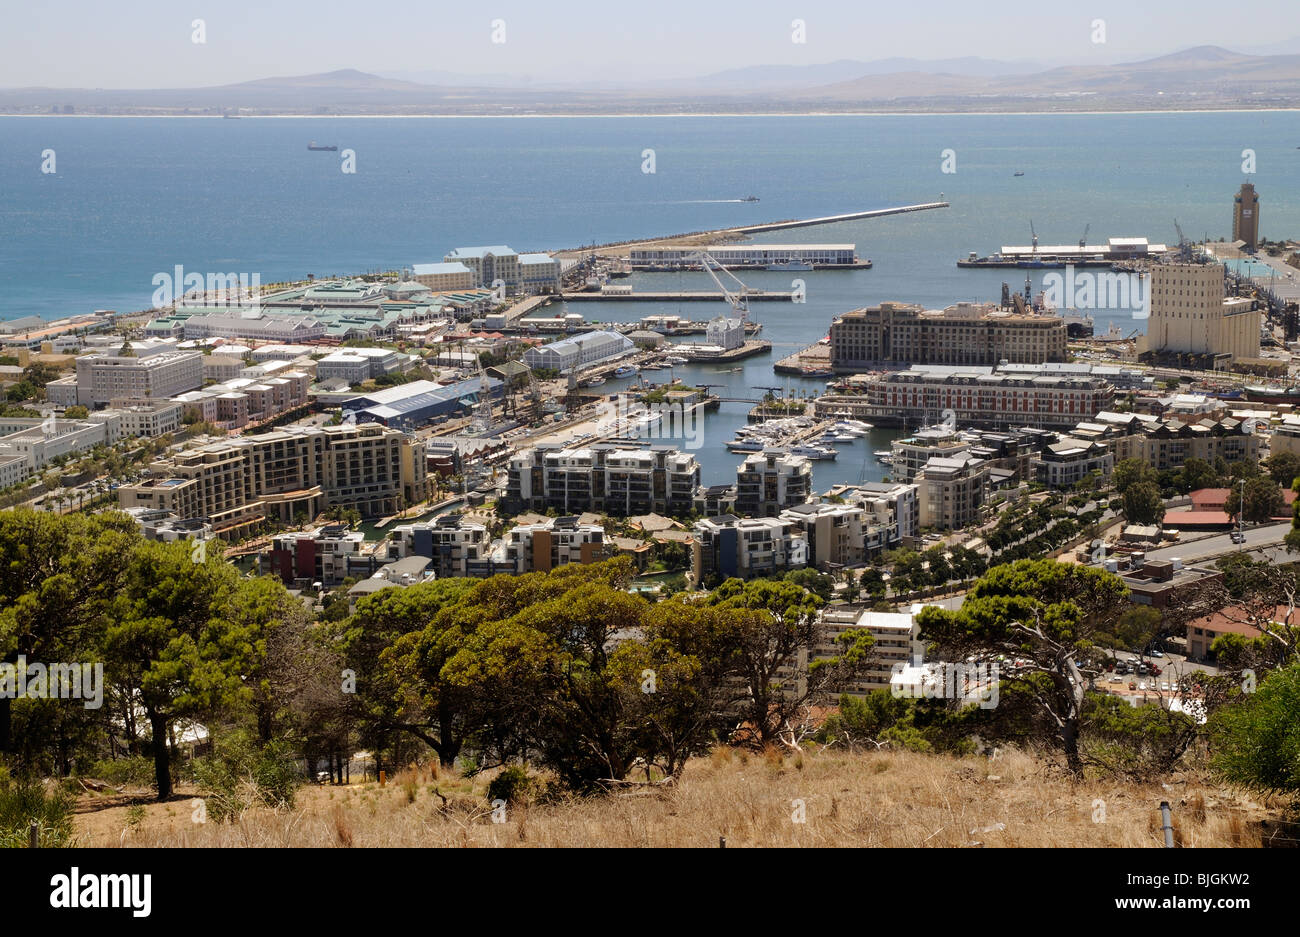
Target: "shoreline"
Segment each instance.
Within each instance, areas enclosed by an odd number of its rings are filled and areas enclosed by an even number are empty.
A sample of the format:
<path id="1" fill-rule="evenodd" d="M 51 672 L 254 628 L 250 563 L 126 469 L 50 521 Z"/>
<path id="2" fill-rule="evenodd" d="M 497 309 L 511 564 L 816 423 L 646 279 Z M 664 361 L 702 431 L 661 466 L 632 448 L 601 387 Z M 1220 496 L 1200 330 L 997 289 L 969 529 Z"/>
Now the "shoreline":
<path id="1" fill-rule="evenodd" d="M 231 119 L 291 119 L 314 120 L 365 119 L 453 120 L 462 119 L 617 119 L 746 118 L 849 117 L 941 117 L 1140 116 L 1195 114 L 1235 114 L 1294 113 L 1300 111 L 1298 107 L 1250 107 L 1086 110 L 986 111 L 808 111 L 770 112 L 736 111 L 661 113 L 624 112 L 600 113 L 450 114 L 342 114 L 320 115 L 287 113 L 240 115 Z M 227 120 L 222 114 L 37 114 L 0 112 L 0 118 L 176 119 L 205 120 Z"/>

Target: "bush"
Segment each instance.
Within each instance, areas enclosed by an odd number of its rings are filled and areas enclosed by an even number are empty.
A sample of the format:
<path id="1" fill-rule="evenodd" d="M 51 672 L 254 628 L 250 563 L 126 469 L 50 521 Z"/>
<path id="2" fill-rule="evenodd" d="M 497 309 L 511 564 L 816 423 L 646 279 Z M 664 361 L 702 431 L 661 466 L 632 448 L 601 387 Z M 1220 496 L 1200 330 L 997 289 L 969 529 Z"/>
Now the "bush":
<path id="1" fill-rule="evenodd" d="M 222 744 L 216 754 L 194 761 L 194 780 L 206 796 L 207 815 L 218 823 L 236 818 L 246 810 L 258 806 L 292 808 L 296 791 L 302 780 L 297 762 L 283 746 L 273 742 L 262 748 L 238 739 Z"/>
<path id="2" fill-rule="evenodd" d="M 30 824 L 34 818 L 39 825 L 39 843 L 42 848 L 66 847 L 71 844 L 73 830 L 71 817 L 74 800 L 73 796 L 57 788 L 50 792 L 38 781 L 10 781 L 6 775 L 0 775 L 0 848 L 23 848 L 28 845 Z"/>
<path id="3" fill-rule="evenodd" d="M 539 792 L 541 785 L 539 781 L 529 777 L 526 767 L 513 765 L 506 768 L 488 784 L 487 796 L 490 801 L 502 800 L 509 804 L 516 804 L 530 801 Z"/>
<path id="4" fill-rule="evenodd" d="M 130 756 L 122 758 L 96 761 L 92 764 L 86 775 L 115 787 L 132 786 L 155 786 L 155 766 L 152 758 L 143 756 Z"/>

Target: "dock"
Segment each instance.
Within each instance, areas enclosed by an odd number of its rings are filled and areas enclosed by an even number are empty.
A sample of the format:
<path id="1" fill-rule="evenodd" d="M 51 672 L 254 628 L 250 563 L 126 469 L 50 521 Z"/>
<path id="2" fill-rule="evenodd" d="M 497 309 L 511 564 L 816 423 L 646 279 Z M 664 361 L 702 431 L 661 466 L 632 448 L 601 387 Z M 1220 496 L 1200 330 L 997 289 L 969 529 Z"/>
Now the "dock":
<path id="1" fill-rule="evenodd" d="M 797 376 L 803 376 L 809 371 L 830 373 L 832 367 L 831 346 L 819 342 L 805 348 L 776 362 L 773 367 L 774 373 Z"/>
<path id="2" fill-rule="evenodd" d="M 725 302 L 726 298 L 720 292 L 704 291 L 657 292 L 623 292 L 615 293 L 583 292 L 562 294 L 560 298 L 565 302 L 576 301 L 663 302 L 667 303 L 689 301 Z M 744 295 L 746 299 L 757 301 L 793 301 L 795 293 L 789 290 L 772 291 L 754 290 L 747 290 Z"/>
<path id="3" fill-rule="evenodd" d="M 764 340 L 747 340 L 742 346 L 724 352 L 703 355 L 694 353 L 690 343 L 678 343 L 671 348 L 673 352 L 687 358 L 692 364 L 730 363 L 761 354 L 770 353 L 772 346 L 771 342 Z"/>

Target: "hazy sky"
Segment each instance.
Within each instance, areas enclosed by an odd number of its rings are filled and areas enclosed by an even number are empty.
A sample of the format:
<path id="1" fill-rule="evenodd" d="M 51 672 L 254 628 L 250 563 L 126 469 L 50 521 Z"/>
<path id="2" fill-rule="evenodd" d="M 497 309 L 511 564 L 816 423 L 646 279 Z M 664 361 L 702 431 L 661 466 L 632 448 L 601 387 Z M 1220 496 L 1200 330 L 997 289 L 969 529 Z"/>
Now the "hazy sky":
<path id="1" fill-rule="evenodd" d="M 1049 65 L 1136 60 L 1196 45 L 1224 44 L 1242 51 L 1259 51 L 1228 41 L 1251 31 L 1229 26 L 1238 14 L 1220 0 L 998 0 L 926 0 L 907 2 L 868 0 L 530 0 L 487 0 L 448 4 L 430 0 L 47 0 L 7 5 L 0 15 L 0 86 L 139 88 L 216 85 L 276 75 L 299 75 L 345 68 L 388 73 L 439 71 L 530 76 L 536 80 L 685 78 L 752 64 L 808 64 L 899 56 L 938 58 L 962 56 L 1039 61 Z M 1295 0 L 1260 0 L 1247 6 L 1240 22 L 1278 26 L 1251 38 L 1259 45 L 1300 36 L 1294 23 Z M 1092 43 L 1093 20 L 1105 20 L 1106 43 Z M 193 43 L 191 22 L 204 19 L 206 43 Z M 806 43 L 792 42 L 792 20 L 806 23 Z M 505 43 L 492 42 L 493 20 L 505 20 Z"/>

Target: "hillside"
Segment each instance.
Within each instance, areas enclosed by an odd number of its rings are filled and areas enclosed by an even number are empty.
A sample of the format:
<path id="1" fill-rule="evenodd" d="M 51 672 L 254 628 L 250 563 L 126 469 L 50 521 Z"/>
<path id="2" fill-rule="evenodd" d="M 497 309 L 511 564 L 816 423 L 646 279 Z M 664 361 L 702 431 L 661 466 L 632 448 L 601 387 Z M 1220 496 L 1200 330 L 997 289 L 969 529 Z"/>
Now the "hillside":
<path id="1" fill-rule="evenodd" d="M 1173 774 L 1162 783 L 1130 784 L 1114 781 L 1073 783 L 1051 764 L 1013 750 L 994 759 L 884 751 L 858 755 L 826 751 L 819 754 L 757 756 L 729 748 L 691 762 L 678 786 L 506 809 L 505 822 L 493 824 L 485 777 L 469 781 L 423 769 L 401 773 L 382 788 L 375 783 L 302 788 L 292 811 L 251 811 L 235 824 L 193 824 L 190 794 L 183 793 L 168 804 L 146 803 L 144 819 L 132 830 L 123 798 L 83 798 L 77 815 L 78 844 L 85 846 L 325 847 L 340 846 L 717 847 L 722 836 L 728 847 L 1160 847 L 1159 802 L 1171 801 L 1178 843 L 1186 847 L 1256 847 L 1274 826 L 1278 805 L 1259 801 L 1194 775 Z M 806 823 L 793 822 L 801 800 Z"/>

